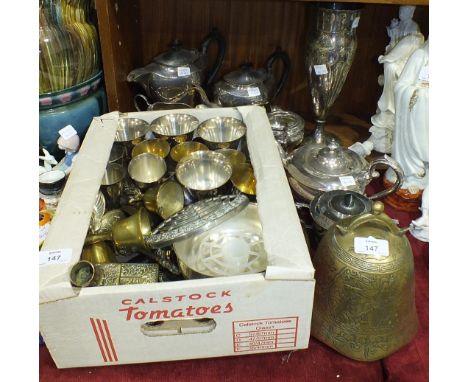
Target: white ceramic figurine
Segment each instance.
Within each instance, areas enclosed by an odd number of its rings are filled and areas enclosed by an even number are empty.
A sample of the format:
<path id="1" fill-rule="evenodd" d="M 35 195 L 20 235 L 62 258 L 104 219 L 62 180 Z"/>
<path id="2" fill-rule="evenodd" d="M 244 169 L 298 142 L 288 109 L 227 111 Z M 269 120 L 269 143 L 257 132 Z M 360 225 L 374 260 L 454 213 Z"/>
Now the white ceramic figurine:
<path id="1" fill-rule="evenodd" d="M 417 23 L 412 20 L 415 8 L 414 6 L 400 6 L 399 13 L 400 20 L 393 19 L 387 30 L 390 41 L 386 47 L 384 55 L 379 56 L 378 62 L 384 65 L 384 71 L 383 80 L 379 77 L 379 82 L 383 87 L 382 95 L 378 101 L 376 114 L 371 117 L 372 126 L 370 129 L 371 135 L 369 139 L 363 143 L 357 142 L 349 148 L 363 156 L 369 155 L 372 150 L 384 153 L 391 153 L 393 138 L 393 132 L 395 124 L 395 108 L 394 93 L 395 85 L 407 61 L 413 52 L 424 44 L 424 36 L 420 33 Z"/>
<path id="2" fill-rule="evenodd" d="M 80 146 L 80 140 L 78 135 L 74 133 L 74 135 L 65 139 L 61 135 L 57 142 L 59 149 L 64 150 L 65 154 L 64 158 L 54 167 L 54 170 L 62 170 L 68 175 L 71 171 L 72 166 L 73 162 L 76 158 L 77 153 Z"/>
<path id="3" fill-rule="evenodd" d="M 425 189 L 429 181 L 429 45 L 428 40 L 423 47 L 415 51 L 408 61 L 395 87 L 396 120 L 392 150 L 392 156 L 401 166 L 405 174 L 404 181 L 400 188 L 408 190 L 411 194 L 415 194 Z M 396 180 L 395 174 L 388 170 L 385 175 L 388 181 L 392 182 Z"/>

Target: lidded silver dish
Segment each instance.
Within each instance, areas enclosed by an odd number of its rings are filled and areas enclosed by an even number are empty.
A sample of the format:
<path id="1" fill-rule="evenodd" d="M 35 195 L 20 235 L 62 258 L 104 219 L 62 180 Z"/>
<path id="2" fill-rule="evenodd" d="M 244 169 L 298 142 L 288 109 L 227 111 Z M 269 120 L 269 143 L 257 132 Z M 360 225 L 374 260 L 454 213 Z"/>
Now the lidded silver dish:
<path id="1" fill-rule="evenodd" d="M 268 113 L 268 116 L 275 140 L 286 150 L 297 147 L 302 141 L 304 137 L 304 131 L 305 121 L 301 116 L 293 112 L 283 110 L 279 108 L 274 108 L 272 112 Z"/>

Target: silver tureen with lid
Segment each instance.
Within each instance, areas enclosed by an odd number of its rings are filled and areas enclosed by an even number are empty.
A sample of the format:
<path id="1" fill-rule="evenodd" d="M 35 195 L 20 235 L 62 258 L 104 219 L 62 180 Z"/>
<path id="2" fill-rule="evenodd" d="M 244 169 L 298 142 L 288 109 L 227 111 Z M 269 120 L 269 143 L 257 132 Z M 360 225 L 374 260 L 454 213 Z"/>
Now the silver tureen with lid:
<path id="1" fill-rule="evenodd" d="M 339 145 L 333 138 L 328 145 L 320 144 L 310 141 L 302 145 L 288 155 L 280 149 L 284 165 L 290 177 L 290 183 L 294 190 L 306 199 L 311 200 L 315 197 L 325 192 L 335 190 L 343 190 L 354 191 L 364 195 L 365 188 L 373 178 L 378 176 L 377 167 L 391 167 L 397 175 L 397 181 L 391 188 L 372 195 L 369 199 L 379 199 L 395 191 L 400 187 L 403 177 L 403 171 L 398 163 L 388 156 L 372 160 L 370 163 L 356 153 Z"/>

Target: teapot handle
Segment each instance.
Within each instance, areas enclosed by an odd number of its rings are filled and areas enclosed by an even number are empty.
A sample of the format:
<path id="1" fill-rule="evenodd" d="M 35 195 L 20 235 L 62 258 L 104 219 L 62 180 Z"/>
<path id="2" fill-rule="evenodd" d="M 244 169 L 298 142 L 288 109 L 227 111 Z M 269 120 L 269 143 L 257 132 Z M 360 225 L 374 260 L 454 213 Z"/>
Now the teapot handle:
<path id="1" fill-rule="evenodd" d="M 210 85 L 213 81 L 217 74 L 224 60 L 226 47 L 225 39 L 221 34 L 217 28 L 213 28 L 209 34 L 205 37 L 201 44 L 201 51 L 203 55 L 206 55 L 210 44 L 216 41 L 218 50 L 216 59 L 213 68 L 207 71 L 206 85 Z"/>
<path id="2" fill-rule="evenodd" d="M 146 97 L 142 94 L 136 94 L 133 99 L 134 103 L 134 105 L 137 111 L 144 111 L 148 110 L 151 105 Z M 146 108 L 144 110 L 139 107 L 138 100 L 141 97 L 146 104 Z"/>
<path id="3" fill-rule="evenodd" d="M 386 155 L 384 157 L 373 160 L 370 165 L 369 172 L 371 179 L 375 170 L 378 165 L 383 165 L 389 168 L 393 169 L 396 175 L 397 179 L 391 188 L 384 190 L 373 195 L 368 198 L 372 200 L 377 200 L 387 196 L 397 191 L 401 186 L 403 182 L 404 178 L 404 172 L 400 165 L 393 159 Z"/>
<path id="4" fill-rule="evenodd" d="M 289 55 L 279 47 L 277 47 L 276 51 L 269 56 L 266 62 L 265 66 L 268 74 L 272 75 L 273 67 L 274 62 L 279 59 L 283 62 L 283 70 L 272 95 L 271 100 L 275 99 L 282 89 L 288 77 L 291 65 Z"/>

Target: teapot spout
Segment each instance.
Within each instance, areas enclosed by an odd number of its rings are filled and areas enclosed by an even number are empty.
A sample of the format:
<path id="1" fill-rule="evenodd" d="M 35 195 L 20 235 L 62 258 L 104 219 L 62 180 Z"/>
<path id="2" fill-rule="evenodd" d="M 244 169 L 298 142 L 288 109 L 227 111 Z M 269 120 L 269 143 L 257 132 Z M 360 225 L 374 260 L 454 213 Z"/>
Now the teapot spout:
<path id="1" fill-rule="evenodd" d="M 127 81 L 130 82 L 134 82 L 138 83 L 144 87 L 146 90 L 148 79 L 151 73 L 144 67 L 140 68 L 138 68 L 131 71 L 127 76 Z"/>

